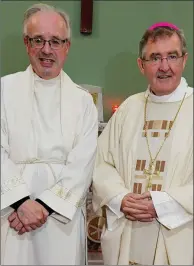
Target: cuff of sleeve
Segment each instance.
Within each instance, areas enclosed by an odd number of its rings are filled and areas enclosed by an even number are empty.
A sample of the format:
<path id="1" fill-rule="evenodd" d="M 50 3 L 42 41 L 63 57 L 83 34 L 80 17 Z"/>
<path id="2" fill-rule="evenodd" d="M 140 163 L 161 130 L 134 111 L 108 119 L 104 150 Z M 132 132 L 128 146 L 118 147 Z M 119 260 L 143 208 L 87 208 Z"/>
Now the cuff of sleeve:
<path id="1" fill-rule="evenodd" d="M 183 207 L 169 195 L 165 192 L 161 192 L 151 191 L 151 195 L 156 212 L 158 217 L 158 221 L 166 227 L 166 228 L 170 229 L 174 229 L 185 224 L 193 219 L 192 215 L 191 215 L 185 211 Z"/>
<path id="2" fill-rule="evenodd" d="M 113 231 L 118 227 L 119 223 L 119 218 L 120 220 L 123 216 L 124 218 L 124 214 L 122 212 L 122 216 L 118 218 L 117 214 L 116 216 L 115 213 L 108 209 L 106 209 L 107 226 L 108 231 Z"/>
<path id="3" fill-rule="evenodd" d="M 49 190 L 47 190 L 43 192 L 38 198 L 42 201 L 57 213 L 69 219 L 70 220 L 72 220 L 74 215 L 75 214 L 77 210 L 76 206 L 75 206 L 69 201 L 63 199 L 56 195 L 52 192 Z"/>
<path id="4" fill-rule="evenodd" d="M 1 197 L 1 210 L 2 210 L 7 207 L 21 199 L 25 197 L 30 195 L 30 194 L 27 188 L 26 184 L 22 184 L 18 186 L 9 191 L 2 194 Z"/>
<path id="5" fill-rule="evenodd" d="M 122 200 L 125 195 L 127 194 L 126 192 L 122 192 L 116 196 L 111 200 L 108 202 L 106 210 L 107 220 L 107 228 L 109 231 L 113 231 L 117 228 L 119 219 L 123 217 L 124 217 L 124 213 L 120 211 L 121 205 Z"/>
<path id="6" fill-rule="evenodd" d="M 122 200 L 123 198 L 126 194 L 126 192 L 123 192 L 121 193 L 113 198 L 113 199 L 108 202 L 107 207 L 115 214 L 116 214 L 117 217 L 120 218 L 124 216 L 123 212 L 120 211 L 121 205 Z"/>
<path id="7" fill-rule="evenodd" d="M 26 197 L 25 197 L 14 203 L 9 206 L 12 207 L 16 212 L 17 210 L 20 206 L 21 205 L 27 200 L 31 198 L 28 196 Z"/>
<path id="8" fill-rule="evenodd" d="M 49 206 L 39 199 L 34 200 L 36 201 L 42 205 L 49 213 L 50 216 L 54 211 L 53 209 L 49 207 Z"/>

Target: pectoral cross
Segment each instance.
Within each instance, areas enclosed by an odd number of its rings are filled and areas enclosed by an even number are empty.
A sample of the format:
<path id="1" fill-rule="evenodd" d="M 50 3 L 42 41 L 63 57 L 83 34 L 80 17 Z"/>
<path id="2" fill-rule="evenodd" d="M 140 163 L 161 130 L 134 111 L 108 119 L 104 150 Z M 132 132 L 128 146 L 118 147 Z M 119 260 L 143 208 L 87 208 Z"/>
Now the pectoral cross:
<path id="1" fill-rule="evenodd" d="M 148 180 L 147 186 L 146 187 L 146 191 L 150 191 L 152 187 L 152 181 L 154 176 L 158 176 L 159 178 L 160 173 L 159 171 L 155 172 L 154 161 L 151 161 L 149 165 L 149 168 L 148 169 L 144 169 L 144 173 L 146 176 Z"/>

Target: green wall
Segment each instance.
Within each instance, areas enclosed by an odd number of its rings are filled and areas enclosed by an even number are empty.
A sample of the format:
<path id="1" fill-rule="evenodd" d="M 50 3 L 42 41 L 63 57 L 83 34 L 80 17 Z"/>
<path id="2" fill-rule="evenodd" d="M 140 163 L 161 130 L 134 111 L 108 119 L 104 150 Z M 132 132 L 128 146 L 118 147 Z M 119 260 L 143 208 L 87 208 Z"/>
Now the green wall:
<path id="1" fill-rule="evenodd" d="M 110 117 L 112 104 L 119 104 L 127 97 L 132 94 L 142 91 L 146 88 L 146 82 L 139 72 L 136 62 L 139 41 L 145 29 L 152 24 L 159 21 L 169 21 L 176 24 L 184 30 L 188 45 L 189 57 L 188 63 L 184 75 L 187 79 L 190 85 L 193 85 L 193 1 L 110 1 L 94 1 L 93 32 L 91 36 L 84 36 L 80 34 L 80 1 L 41 1 L 64 9 L 70 16 L 72 23 L 72 28 L 73 34 L 71 50 L 66 63 L 64 69 L 76 83 L 84 83 L 101 86 L 103 89 L 105 118 L 106 120 Z M 25 69 L 28 64 L 28 59 L 26 55 L 22 39 L 22 21 L 24 11 L 31 5 L 40 1 L 8 1 L 4 0 L 0 5 L 0 21 L 1 33 L 0 37 L 1 43 L 1 76 Z"/>

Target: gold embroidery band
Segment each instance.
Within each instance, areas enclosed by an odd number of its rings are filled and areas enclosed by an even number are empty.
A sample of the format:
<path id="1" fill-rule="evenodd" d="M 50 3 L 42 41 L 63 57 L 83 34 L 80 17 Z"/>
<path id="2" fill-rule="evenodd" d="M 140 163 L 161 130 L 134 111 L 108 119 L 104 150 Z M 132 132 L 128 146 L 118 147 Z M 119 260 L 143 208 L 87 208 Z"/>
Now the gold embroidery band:
<path id="1" fill-rule="evenodd" d="M 140 194 L 142 193 L 142 183 L 134 183 L 133 188 L 133 193 Z M 152 184 L 151 189 L 153 191 L 161 191 L 162 187 L 162 185 L 160 184 Z"/>
<path id="2" fill-rule="evenodd" d="M 152 130 L 150 129 L 157 130 L 167 130 L 171 127 L 169 126 L 172 126 L 173 121 L 161 120 L 150 120 L 145 122 L 147 123 L 145 124 L 144 125 L 143 130 L 147 129 L 145 128 L 147 125 L 148 130 Z"/>
<path id="3" fill-rule="evenodd" d="M 155 164 L 155 172 L 153 173 L 157 174 L 165 171 L 165 166 L 166 162 L 165 161 L 161 161 L 157 160 Z M 139 171 L 143 171 L 145 169 L 146 161 L 147 160 L 137 160 L 136 165 L 136 169 L 134 170 Z"/>
<path id="4" fill-rule="evenodd" d="M 142 183 L 134 183 L 133 189 L 133 193 L 141 194 L 142 190 Z"/>
<path id="5" fill-rule="evenodd" d="M 158 171 L 160 172 L 164 172 L 165 166 L 165 161 L 156 161 L 155 172 L 159 172 Z"/>
<path id="6" fill-rule="evenodd" d="M 159 137 L 160 135 L 160 133 L 158 132 L 152 132 L 151 135 L 153 137 Z"/>
<path id="7" fill-rule="evenodd" d="M 146 160 L 137 160 L 136 165 L 136 171 L 143 171 L 145 167 L 146 163 Z"/>
<path id="8" fill-rule="evenodd" d="M 161 191 L 162 185 L 160 184 L 152 184 L 152 189 L 150 190 L 155 191 Z"/>
<path id="9" fill-rule="evenodd" d="M 86 197 L 81 197 L 78 201 L 79 196 L 78 196 L 75 194 L 70 190 L 61 186 L 58 184 L 57 184 L 52 188 L 49 190 L 54 193 L 57 196 L 64 200 L 68 200 L 68 201 L 73 203 L 76 208 L 77 206 L 77 208 L 85 205 L 86 201 L 86 199 L 87 195 L 84 196 Z"/>
<path id="10" fill-rule="evenodd" d="M 133 261 L 129 261 L 129 265 L 138 265 L 138 263 L 137 263 Z M 141 264 L 139 264 L 139 265 L 140 265 Z"/>

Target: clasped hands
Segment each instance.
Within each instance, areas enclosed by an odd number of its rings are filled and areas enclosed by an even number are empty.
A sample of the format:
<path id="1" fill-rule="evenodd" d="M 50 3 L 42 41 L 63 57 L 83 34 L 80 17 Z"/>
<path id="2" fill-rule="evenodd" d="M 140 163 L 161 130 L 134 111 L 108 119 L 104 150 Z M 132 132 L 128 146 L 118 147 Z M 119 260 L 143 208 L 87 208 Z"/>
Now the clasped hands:
<path id="1" fill-rule="evenodd" d="M 152 201 L 151 198 L 150 192 L 146 192 L 142 194 L 140 194 L 130 193 L 125 196 L 122 201 L 121 206 L 121 210 L 125 215 L 126 218 L 132 221 L 150 222 L 157 218 L 157 215 Z"/>
<path id="2" fill-rule="evenodd" d="M 9 215 L 8 220 L 10 224 L 10 227 L 17 231 L 18 231 L 19 236 L 25 233 L 30 231 L 35 230 L 43 225 L 47 220 L 47 218 L 49 214 L 47 210 L 39 203 L 33 200 L 29 199 L 20 205 L 18 209 L 11 214 Z"/>

